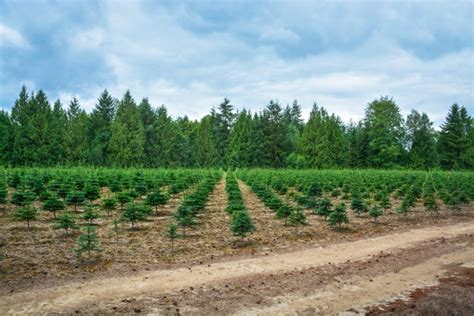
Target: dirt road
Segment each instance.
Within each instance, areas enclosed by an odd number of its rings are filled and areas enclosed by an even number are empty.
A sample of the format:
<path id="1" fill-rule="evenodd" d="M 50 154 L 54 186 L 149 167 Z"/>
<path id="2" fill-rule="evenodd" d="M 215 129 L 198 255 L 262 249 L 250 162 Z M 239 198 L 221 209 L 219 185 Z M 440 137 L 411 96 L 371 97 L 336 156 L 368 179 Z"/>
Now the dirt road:
<path id="1" fill-rule="evenodd" d="M 474 221 L 447 226 L 423 228 L 379 237 L 332 245 L 327 247 L 309 249 L 291 253 L 279 254 L 247 259 L 169 270 L 161 270 L 129 276 L 121 276 L 18 293 L 0 298 L 0 314 L 34 314 L 81 310 L 88 306 L 92 306 L 101 311 L 115 304 L 126 301 L 132 296 L 135 300 L 145 300 L 149 297 L 155 297 L 160 294 L 206 287 L 211 289 L 213 284 L 231 283 L 238 279 L 252 278 L 256 281 L 259 276 L 282 276 L 290 272 L 299 271 L 303 274 L 305 270 L 329 265 L 334 266 L 365 259 L 386 252 L 414 249 L 422 243 L 441 238 L 448 240 L 466 234 L 469 242 L 452 247 L 456 251 L 444 254 L 438 258 L 433 258 L 407 268 L 378 275 L 371 280 L 355 275 L 338 286 L 330 283 L 318 289 L 317 293 L 308 290 L 304 295 L 277 295 L 265 306 L 240 306 L 240 314 L 288 314 L 302 308 L 310 314 L 316 312 L 333 313 L 346 310 L 352 307 L 365 306 L 373 302 L 404 291 L 415 285 L 430 285 L 446 264 L 474 262 L 474 250 L 471 237 L 474 232 Z M 186 308 L 180 312 L 194 311 Z M 370 288 L 369 292 L 360 290 Z M 449 246 L 444 250 L 449 252 Z"/>

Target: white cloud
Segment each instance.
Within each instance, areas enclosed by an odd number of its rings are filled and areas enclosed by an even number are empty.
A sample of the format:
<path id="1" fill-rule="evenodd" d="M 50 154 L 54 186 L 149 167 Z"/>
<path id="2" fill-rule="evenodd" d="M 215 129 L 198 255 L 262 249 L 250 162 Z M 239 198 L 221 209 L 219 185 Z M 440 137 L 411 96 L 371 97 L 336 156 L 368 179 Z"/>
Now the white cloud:
<path id="1" fill-rule="evenodd" d="M 8 46 L 24 48 L 28 48 L 29 46 L 28 42 L 25 39 L 20 32 L 12 28 L 11 28 L 4 24 L 0 24 L 0 43 L 2 46 L 4 45 Z"/>
<path id="2" fill-rule="evenodd" d="M 72 39 L 71 44 L 76 46 L 78 49 L 89 50 L 98 49 L 103 44 L 104 40 L 104 30 L 100 28 L 96 27 L 94 28 L 85 30 L 77 33 Z"/>

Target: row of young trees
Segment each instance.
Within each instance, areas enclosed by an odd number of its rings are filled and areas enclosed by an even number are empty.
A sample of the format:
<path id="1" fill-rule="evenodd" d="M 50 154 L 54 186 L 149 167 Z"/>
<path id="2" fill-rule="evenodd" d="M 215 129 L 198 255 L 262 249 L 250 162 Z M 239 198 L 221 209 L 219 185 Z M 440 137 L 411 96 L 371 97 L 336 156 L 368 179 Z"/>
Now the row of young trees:
<path id="1" fill-rule="evenodd" d="M 186 117 L 170 118 L 164 105 L 155 109 L 145 97 L 138 105 L 127 90 L 121 100 L 114 99 L 105 89 L 91 113 L 86 113 L 80 106 L 78 100 L 74 98 L 65 110 L 59 99 L 51 106 L 46 95 L 42 90 L 31 94 L 23 87 L 10 113 L 0 110 L 0 165 L 44 166 L 65 165 L 172 167 L 275 167 L 314 168 L 364 167 L 379 168 L 402 167 L 425 169 L 440 167 L 446 169 L 474 169 L 474 121 L 465 108 L 456 104 L 452 105 L 440 132 L 435 131 L 428 115 L 413 110 L 404 120 L 397 105 L 391 98 L 384 97 L 367 104 L 364 119 L 357 123 L 344 124 L 338 116 L 331 114 L 324 108 L 314 104 L 308 122 L 303 122 L 301 115 L 301 106 L 295 101 L 283 108 L 278 102 L 271 101 L 261 112 L 253 113 L 247 110 L 237 111 L 227 98 L 200 121 L 191 120 Z"/>

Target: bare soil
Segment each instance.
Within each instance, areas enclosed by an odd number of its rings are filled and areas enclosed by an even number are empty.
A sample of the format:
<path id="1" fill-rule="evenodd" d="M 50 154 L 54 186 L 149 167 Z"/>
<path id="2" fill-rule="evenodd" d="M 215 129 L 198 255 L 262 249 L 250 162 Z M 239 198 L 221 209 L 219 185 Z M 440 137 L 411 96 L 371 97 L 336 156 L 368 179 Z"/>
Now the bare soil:
<path id="1" fill-rule="evenodd" d="M 342 230 L 330 229 L 324 221 L 307 211 L 310 225 L 299 228 L 298 234 L 275 216 L 244 183 L 239 182 L 245 205 L 258 230 L 243 241 L 230 234 L 230 216 L 224 211 L 227 204 L 224 179 L 216 185 L 203 213 L 199 215 L 199 225 L 175 242 L 175 251 L 171 253 L 170 242 L 164 235 L 165 226 L 185 193 L 173 196 L 167 205 L 159 209 L 158 214 L 134 230 L 124 226 L 117 234 L 113 229 L 112 218 L 106 216 L 99 221 L 98 233 L 103 251 L 92 261 L 77 259 L 72 251 L 77 234 L 65 237 L 62 232 L 52 229 L 52 215 L 43 211 L 31 230 L 11 221 L 12 206 L 0 210 L 0 231 L 5 241 L 5 260 L 0 263 L 0 314 L 77 313 L 134 313 L 143 312 L 163 314 L 216 314 L 231 313 L 254 314 L 329 314 L 342 311 L 377 311 L 378 307 L 392 302 L 383 300 L 403 292 L 414 290 L 419 284 L 423 288 L 436 286 L 438 278 L 445 277 L 445 264 L 474 261 L 473 247 L 474 215 L 472 204 L 464 206 L 459 214 L 454 215 L 443 206 L 439 216 L 431 216 L 419 207 L 405 220 L 393 212 L 386 212 L 376 224 L 366 217 L 356 217 L 350 214 L 351 223 Z M 357 305 L 337 304 L 330 298 L 354 303 L 357 296 Z M 371 296 L 363 292 L 357 294 L 358 288 L 372 290 Z M 345 292 L 355 293 L 353 297 L 342 296 Z M 402 275 L 410 275 L 404 283 Z"/>

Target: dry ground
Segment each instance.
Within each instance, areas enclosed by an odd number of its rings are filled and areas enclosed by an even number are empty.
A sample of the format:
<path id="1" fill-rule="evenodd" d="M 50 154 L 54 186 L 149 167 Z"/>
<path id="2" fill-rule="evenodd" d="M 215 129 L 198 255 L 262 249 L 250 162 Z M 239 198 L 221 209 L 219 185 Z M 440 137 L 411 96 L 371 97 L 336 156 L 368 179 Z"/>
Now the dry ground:
<path id="1" fill-rule="evenodd" d="M 6 241 L 5 260 L 0 263 L 0 313 L 77 312 L 140 312 L 208 314 L 236 313 L 255 314 L 331 313 L 354 308 L 370 310 L 374 313 L 391 310 L 404 311 L 403 304 L 396 301 L 381 301 L 418 286 L 436 288 L 437 280 L 451 273 L 444 264 L 474 261 L 473 246 L 474 219 L 471 205 L 464 206 L 461 215 L 453 215 L 443 208 L 440 216 L 434 217 L 419 209 L 412 214 L 410 220 L 403 220 L 396 214 L 385 214 L 376 225 L 367 218 L 356 218 L 351 215 L 351 224 L 342 231 L 332 230 L 318 218 L 308 212 L 310 225 L 301 229 L 297 236 L 293 228 L 284 226 L 258 199 L 244 183 L 239 182 L 246 206 L 257 228 L 256 232 L 242 242 L 231 235 L 229 229 L 230 218 L 225 211 L 226 204 L 225 181 L 221 180 L 217 185 L 199 219 L 199 224 L 188 236 L 177 241 L 174 254 L 169 249 L 170 242 L 164 236 L 164 228 L 171 214 L 180 202 L 183 194 L 173 196 L 169 203 L 137 230 L 123 228 L 117 235 L 111 228 L 111 217 L 100 220 L 99 237 L 104 250 L 93 263 L 78 260 L 72 252 L 75 236 L 63 237 L 62 232 L 51 229 L 51 215 L 43 213 L 32 230 L 21 228 L 22 224 L 10 222 L 11 208 L 0 210 L 0 230 Z M 372 296 L 361 290 L 366 288 L 372 291 Z M 336 304 L 335 298 L 347 304 Z"/>

